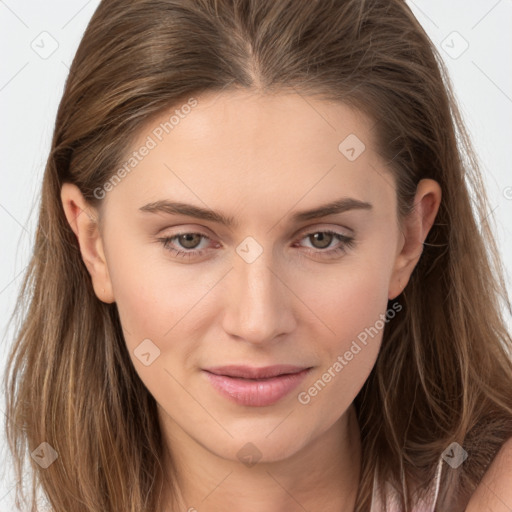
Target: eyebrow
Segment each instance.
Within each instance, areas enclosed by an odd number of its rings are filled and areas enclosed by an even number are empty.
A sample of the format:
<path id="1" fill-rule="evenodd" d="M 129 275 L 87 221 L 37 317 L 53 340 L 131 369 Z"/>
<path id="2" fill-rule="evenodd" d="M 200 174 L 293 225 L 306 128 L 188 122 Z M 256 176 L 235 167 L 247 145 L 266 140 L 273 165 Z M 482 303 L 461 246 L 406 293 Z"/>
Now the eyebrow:
<path id="1" fill-rule="evenodd" d="M 236 227 L 237 223 L 232 216 L 227 216 L 220 212 L 185 203 L 166 200 L 161 200 L 149 203 L 139 208 L 140 211 L 147 213 L 161 213 L 177 215 L 183 215 L 214 222 L 224 225 L 230 228 Z M 331 215 L 342 213 L 349 210 L 372 210 L 372 204 L 354 198 L 344 197 L 312 209 L 300 211 L 293 214 L 291 218 L 291 223 L 298 223 Z"/>

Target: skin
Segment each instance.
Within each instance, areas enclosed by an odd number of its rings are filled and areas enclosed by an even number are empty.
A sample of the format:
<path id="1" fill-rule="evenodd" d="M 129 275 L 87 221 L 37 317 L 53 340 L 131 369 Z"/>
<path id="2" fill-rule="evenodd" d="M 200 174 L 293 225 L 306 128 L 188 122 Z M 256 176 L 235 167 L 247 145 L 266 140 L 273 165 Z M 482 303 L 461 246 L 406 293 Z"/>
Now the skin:
<path id="1" fill-rule="evenodd" d="M 464 512 L 510 512 L 512 509 L 512 488 L 510 484 L 512 481 L 512 437 L 504 443 L 486 472 L 481 482 L 472 496 Z"/>
<path id="2" fill-rule="evenodd" d="M 434 180 L 422 180 L 418 186 L 413 214 L 399 222 L 395 187 L 390 171 L 375 150 L 371 120 L 345 105 L 293 94 L 266 95 L 237 91 L 200 95 L 197 106 L 102 200 L 101 213 L 86 203 L 76 185 L 63 184 L 61 197 L 66 216 L 77 238 L 98 299 L 117 304 L 129 353 L 138 374 L 158 403 L 160 418 L 181 488 L 176 510 L 270 512 L 314 510 L 337 511 L 354 509 L 361 455 L 359 430 L 352 403 L 376 361 L 382 337 L 381 329 L 307 405 L 298 402 L 297 393 L 308 390 L 348 350 L 361 332 L 375 324 L 388 308 L 388 300 L 400 295 L 421 255 L 422 245 L 435 219 L 441 199 L 441 189 Z M 263 407 L 242 406 L 229 401 L 211 387 L 201 368 L 236 363 L 259 367 L 285 363 L 313 367 L 305 382 L 274 405 Z M 140 212 L 142 205 L 167 198 L 231 215 L 239 225 L 229 228 L 212 221 L 181 215 Z M 291 215 L 346 196 L 372 204 L 371 209 L 357 209 L 291 224 Z M 157 239 L 183 232 L 206 235 L 196 241 L 205 253 L 188 259 L 175 255 Z M 354 133 L 367 147 L 353 162 L 338 150 L 339 143 Z M 147 367 L 133 354 L 144 338 L 157 345 L 161 354 Z M 250 235 L 264 252 L 249 264 L 235 249 Z M 236 453 L 249 442 L 256 447 L 261 457 L 252 468 L 242 464 Z M 333 236 L 322 243 L 309 236 L 327 229 L 355 238 L 352 246 L 345 246 Z M 167 112 L 143 129 L 133 149 L 139 148 L 160 122 L 170 118 Z M 342 246 L 341 252 L 326 257 L 325 251 Z M 186 250 L 176 237 L 170 246 Z"/>

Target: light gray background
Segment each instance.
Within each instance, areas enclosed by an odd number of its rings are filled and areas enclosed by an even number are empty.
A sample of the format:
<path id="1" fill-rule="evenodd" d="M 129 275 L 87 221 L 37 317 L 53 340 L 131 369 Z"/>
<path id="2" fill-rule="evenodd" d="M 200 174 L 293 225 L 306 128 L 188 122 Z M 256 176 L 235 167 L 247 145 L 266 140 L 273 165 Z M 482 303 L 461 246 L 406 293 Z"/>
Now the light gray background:
<path id="1" fill-rule="evenodd" d="M 99 1 L 95 0 L 55 0 L 44 2 L 31 1 L 0 0 L 0 42 L 3 49 L 0 76 L 0 106 L 2 114 L 0 209 L 1 250 L 0 255 L 0 377 L 2 377 L 6 355 L 12 341 L 12 330 L 6 330 L 7 321 L 12 311 L 20 282 L 27 264 L 37 219 L 38 196 L 53 129 L 56 112 L 70 64 L 84 30 Z M 409 5 L 440 51 L 448 67 L 462 112 L 481 161 L 491 202 L 490 219 L 495 218 L 496 229 L 509 284 L 512 271 L 512 176 L 510 163 L 512 102 L 512 0 L 408 0 Z M 0 512 L 11 511 L 14 481 L 9 467 L 5 465 L 6 449 L 3 432 L 0 432 L 0 467 L 5 466 L 5 473 L 0 469 Z M 0 409 L 4 407 L 3 396 Z"/>

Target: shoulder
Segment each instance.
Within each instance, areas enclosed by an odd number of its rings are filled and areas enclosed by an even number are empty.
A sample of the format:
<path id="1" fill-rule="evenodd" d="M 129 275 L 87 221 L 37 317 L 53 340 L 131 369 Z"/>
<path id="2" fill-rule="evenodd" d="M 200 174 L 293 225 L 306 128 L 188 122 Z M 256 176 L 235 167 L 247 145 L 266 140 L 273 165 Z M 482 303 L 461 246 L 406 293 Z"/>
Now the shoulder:
<path id="1" fill-rule="evenodd" d="M 469 502 L 465 512 L 510 512 L 512 509 L 512 437 L 503 444 L 498 453 L 489 467 Z"/>

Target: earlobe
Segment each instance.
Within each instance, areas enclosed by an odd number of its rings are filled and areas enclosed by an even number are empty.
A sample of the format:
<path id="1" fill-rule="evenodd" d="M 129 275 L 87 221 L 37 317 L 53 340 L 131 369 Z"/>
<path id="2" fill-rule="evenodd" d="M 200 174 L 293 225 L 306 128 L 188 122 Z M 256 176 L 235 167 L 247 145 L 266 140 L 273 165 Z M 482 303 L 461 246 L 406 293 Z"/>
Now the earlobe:
<path id="1" fill-rule="evenodd" d="M 388 297 L 391 300 L 397 297 L 403 290 L 407 284 L 413 271 L 419 260 L 423 251 L 423 244 L 434 222 L 440 206 L 442 192 L 438 183 L 431 179 L 422 179 L 418 184 L 414 204 L 414 209 L 404 221 L 394 267 L 389 284 Z"/>
<path id="2" fill-rule="evenodd" d="M 66 218 L 77 239 L 83 261 L 91 277 L 94 290 L 96 295 L 102 302 L 111 303 L 115 302 L 101 235 L 99 228 L 97 211 L 89 205 L 76 185 L 69 183 L 63 183 L 61 190 L 61 201 Z"/>

